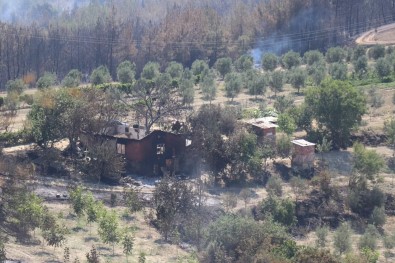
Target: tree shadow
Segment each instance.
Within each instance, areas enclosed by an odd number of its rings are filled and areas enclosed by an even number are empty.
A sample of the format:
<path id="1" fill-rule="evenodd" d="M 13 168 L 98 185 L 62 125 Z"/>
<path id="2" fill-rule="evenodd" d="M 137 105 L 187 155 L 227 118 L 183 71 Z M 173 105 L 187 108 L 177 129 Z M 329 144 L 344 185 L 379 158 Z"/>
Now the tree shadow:
<path id="1" fill-rule="evenodd" d="M 95 241 L 93 242 L 97 242 L 100 240 L 96 237 L 95 237 L 89 236 L 91 237 L 85 237 L 84 240 L 86 242 Z"/>
<path id="2" fill-rule="evenodd" d="M 290 180 L 291 176 L 291 168 L 282 163 L 277 162 L 273 164 L 276 171 L 284 181 L 288 182 Z"/>
<path id="3" fill-rule="evenodd" d="M 71 229 L 71 230 L 75 232 L 86 232 L 89 230 L 82 228 L 84 227 L 77 226 Z"/>
<path id="4" fill-rule="evenodd" d="M 240 102 L 234 101 L 226 101 L 225 104 L 228 105 L 236 106 L 242 104 Z"/>
<path id="5" fill-rule="evenodd" d="M 99 246 L 95 248 L 99 251 L 111 252 L 112 254 L 112 249 L 108 247 L 100 246 Z"/>

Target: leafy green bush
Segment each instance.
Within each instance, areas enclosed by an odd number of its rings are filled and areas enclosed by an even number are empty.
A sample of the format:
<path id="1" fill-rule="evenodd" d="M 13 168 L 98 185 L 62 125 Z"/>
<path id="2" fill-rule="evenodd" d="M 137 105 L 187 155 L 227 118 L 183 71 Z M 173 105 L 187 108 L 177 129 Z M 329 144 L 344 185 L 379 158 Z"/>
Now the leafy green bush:
<path id="1" fill-rule="evenodd" d="M 292 200 L 288 198 L 284 199 L 280 199 L 271 195 L 261 203 L 259 205 L 260 209 L 260 213 L 266 218 L 271 216 L 275 222 L 279 223 L 285 226 L 291 226 L 296 223 L 295 208 L 295 204 Z"/>
<path id="2" fill-rule="evenodd" d="M 344 59 L 346 54 L 344 50 L 340 47 L 331 47 L 333 48 L 329 48 L 325 55 L 327 63 L 342 63 Z"/>
<path id="3" fill-rule="evenodd" d="M 283 56 L 281 60 L 282 66 L 286 69 L 291 69 L 291 68 L 299 66 L 301 63 L 301 58 L 299 53 L 292 51 L 290 51 L 283 55 Z"/>
<path id="4" fill-rule="evenodd" d="M 55 73 L 48 72 L 44 72 L 43 76 L 38 79 L 37 84 L 37 88 L 40 89 L 45 89 L 50 87 L 56 84 L 57 78 L 57 77 Z"/>
<path id="5" fill-rule="evenodd" d="M 99 66 L 98 68 L 94 69 L 90 77 L 90 80 L 93 85 L 97 85 L 110 82 L 112 81 L 110 73 L 107 67 L 105 66 Z"/>
<path id="6" fill-rule="evenodd" d="M 377 239 L 379 236 L 379 234 L 376 228 L 372 225 L 368 225 L 368 226 L 365 231 L 365 232 L 360 238 L 359 243 L 358 245 L 361 250 L 365 248 L 368 248 L 372 250 L 375 250 L 377 246 Z"/>
<path id="7" fill-rule="evenodd" d="M 82 75 L 82 74 L 80 71 L 76 69 L 73 69 L 69 71 L 69 72 L 64 78 L 62 81 L 62 86 L 70 88 L 71 87 L 78 87 L 81 81 Z"/>
<path id="8" fill-rule="evenodd" d="M 341 254 L 342 254 L 351 250 L 351 231 L 350 227 L 347 223 L 343 223 L 336 231 L 333 238 L 335 249 Z"/>

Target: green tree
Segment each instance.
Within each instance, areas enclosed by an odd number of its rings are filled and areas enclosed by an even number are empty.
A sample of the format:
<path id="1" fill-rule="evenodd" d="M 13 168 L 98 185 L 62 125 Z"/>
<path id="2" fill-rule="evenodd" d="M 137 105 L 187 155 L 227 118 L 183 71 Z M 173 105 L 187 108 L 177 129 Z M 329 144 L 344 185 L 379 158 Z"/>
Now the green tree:
<path id="1" fill-rule="evenodd" d="M 346 80 L 347 78 L 347 74 L 348 70 L 347 69 L 347 65 L 343 63 L 335 62 L 336 63 L 332 63 L 329 67 L 329 73 L 331 77 L 335 80 Z"/>
<path id="2" fill-rule="evenodd" d="M 71 205 L 75 214 L 79 217 L 81 217 L 83 214 L 86 208 L 86 196 L 82 187 L 81 186 L 77 186 L 69 191 L 69 193 Z"/>
<path id="3" fill-rule="evenodd" d="M 145 64 L 141 73 L 141 79 L 143 79 L 147 81 L 154 81 L 159 77 L 160 73 L 160 66 L 158 63 L 154 62 L 149 62 Z"/>
<path id="4" fill-rule="evenodd" d="M 353 54 L 353 61 L 355 61 L 359 59 L 359 58 L 365 56 L 366 58 L 366 48 L 364 46 L 360 45 L 358 45 L 355 49 L 354 47 Z"/>
<path id="5" fill-rule="evenodd" d="M 321 63 L 324 61 L 324 57 L 322 53 L 320 51 L 316 50 L 311 50 L 306 52 L 303 57 L 305 63 L 309 66 L 311 66 L 317 63 Z"/>
<path id="6" fill-rule="evenodd" d="M 253 59 L 251 56 L 247 55 L 241 55 L 234 63 L 234 64 L 236 71 L 240 73 L 245 72 L 253 68 Z"/>
<path id="7" fill-rule="evenodd" d="M 138 191 L 132 188 L 128 189 L 124 189 L 123 195 L 123 199 L 127 208 L 129 209 L 130 213 L 134 213 L 143 209 L 143 205 L 141 199 L 140 201 L 139 193 Z"/>
<path id="8" fill-rule="evenodd" d="M 278 116 L 278 119 L 277 124 L 278 122 L 279 129 L 289 136 L 297 129 L 295 121 L 289 114 L 283 113 Z"/>
<path id="9" fill-rule="evenodd" d="M 223 58 L 220 58 L 216 61 L 215 66 L 216 70 L 218 71 L 222 78 L 223 80 L 225 76 L 225 75 L 231 72 L 232 68 L 232 62 L 231 58 L 227 57 Z"/>
<path id="10" fill-rule="evenodd" d="M 284 54 L 281 60 L 282 66 L 286 69 L 291 69 L 291 68 L 299 66 L 301 63 L 301 58 L 299 53 L 292 51 L 288 51 L 288 52 Z"/>
<path id="11" fill-rule="evenodd" d="M 334 245 L 336 250 L 337 251 L 341 254 L 342 254 L 351 250 L 351 231 L 350 226 L 346 223 L 342 223 L 339 227 L 335 232 L 333 238 Z"/>
<path id="12" fill-rule="evenodd" d="M 340 47 L 331 47 L 333 48 L 329 48 L 325 55 L 327 63 L 342 63 L 345 57 L 345 51 Z"/>
<path id="13" fill-rule="evenodd" d="M 50 87 L 55 85 L 57 81 L 57 77 L 55 73 L 45 72 L 44 72 L 43 76 L 38 79 L 37 84 L 37 88 L 39 89 L 43 89 L 50 88 Z"/>
<path id="14" fill-rule="evenodd" d="M 166 177 L 161 180 L 161 182 L 156 186 L 153 197 L 154 208 L 156 212 L 156 222 L 160 232 L 167 242 L 170 233 L 174 230 L 176 225 L 184 220 L 187 220 L 189 212 L 193 209 L 195 197 L 194 196 L 194 192 L 191 186 L 188 186 L 185 182 L 176 180 L 174 178 Z"/>
<path id="15" fill-rule="evenodd" d="M 98 68 L 94 69 L 92 73 L 91 72 L 90 80 L 93 85 L 99 85 L 105 83 L 111 82 L 112 80 L 110 73 L 107 67 L 105 66 L 99 66 Z"/>
<path id="16" fill-rule="evenodd" d="M 46 241 L 47 241 L 48 245 L 55 247 L 59 247 L 63 245 L 66 240 L 66 234 L 69 232 L 67 228 L 63 225 L 60 225 L 56 224 L 49 229 L 43 232 L 43 236 Z"/>
<path id="17" fill-rule="evenodd" d="M 376 63 L 375 65 L 375 69 L 377 74 L 382 81 L 389 77 L 392 72 L 392 67 L 388 59 L 383 58 L 379 58 Z"/>
<path id="18" fill-rule="evenodd" d="M 29 193 L 23 196 L 22 201 L 19 205 L 15 208 L 17 212 L 17 216 L 19 223 L 20 228 L 25 234 L 30 230 L 34 230 L 39 227 L 44 213 L 44 209 L 41 198 L 33 193 Z"/>
<path id="19" fill-rule="evenodd" d="M 170 62 L 165 71 L 166 73 L 170 75 L 172 82 L 172 86 L 174 87 L 178 87 L 181 79 L 183 75 L 184 69 L 182 65 L 182 64 L 173 61 L 171 62 Z"/>
<path id="20" fill-rule="evenodd" d="M 278 58 L 275 54 L 271 53 L 265 53 L 262 58 L 262 66 L 264 70 L 269 71 L 273 71 L 277 68 L 278 62 Z"/>
<path id="21" fill-rule="evenodd" d="M 85 198 L 85 210 L 87 218 L 87 222 L 91 225 L 93 223 L 98 221 L 101 214 L 104 210 L 104 206 L 102 202 L 95 199 L 92 193 L 90 192 L 88 192 L 84 198 Z"/>
<path id="22" fill-rule="evenodd" d="M 131 61 L 124 61 L 118 65 L 117 70 L 117 79 L 122 83 L 133 83 L 135 80 L 135 72 L 136 66 L 135 64 L 130 62 Z"/>
<path id="23" fill-rule="evenodd" d="M 62 81 L 62 86 L 65 87 L 71 88 L 72 87 L 78 87 L 81 81 L 82 75 L 82 74 L 79 70 L 75 69 L 73 69 L 68 72 L 68 73 L 64 78 Z"/>
<path id="24" fill-rule="evenodd" d="M 307 74 L 305 70 L 301 68 L 297 67 L 299 68 L 293 68 L 290 73 L 290 82 L 292 86 L 296 89 L 297 89 L 297 92 L 300 93 L 300 88 L 302 88 L 306 85 L 305 84 L 307 78 Z"/>
<path id="25" fill-rule="evenodd" d="M 276 98 L 273 106 L 276 111 L 281 114 L 286 113 L 288 112 L 295 107 L 293 98 L 289 96 L 278 96 Z"/>
<path id="26" fill-rule="evenodd" d="M 383 158 L 374 150 L 369 150 L 364 147 L 363 144 L 356 142 L 353 147 L 354 152 L 353 154 L 354 164 L 353 168 L 357 171 L 366 176 L 370 180 L 374 180 L 374 176 L 378 174 L 385 164 Z"/>
<path id="27" fill-rule="evenodd" d="M 260 212 L 266 217 L 272 216 L 273 221 L 281 224 L 285 226 L 292 226 L 297 222 L 295 214 L 295 203 L 288 198 L 284 199 L 281 199 L 272 195 L 269 195 L 269 198 L 265 199 L 259 206 Z"/>
<path id="28" fill-rule="evenodd" d="M 368 53 L 370 58 L 374 59 L 375 60 L 385 57 L 385 46 L 381 45 L 376 45 L 369 49 Z"/>
<path id="29" fill-rule="evenodd" d="M 354 87 L 350 83 L 328 79 L 323 82 L 320 87 L 312 88 L 308 90 L 305 100 L 306 104 L 310 109 L 318 123 L 323 126 L 326 130 L 330 132 L 331 139 L 335 147 L 346 147 L 348 143 L 348 139 L 351 131 L 356 125 L 360 123 L 362 116 L 366 111 L 366 100 L 362 93 L 361 93 Z"/>
<path id="30" fill-rule="evenodd" d="M 99 222 L 99 230 L 98 228 L 99 235 L 103 242 L 107 244 L 112 244 L 113 250 L 113 254 L 114 256 L 115 244 L 120 241 L 120 238 L 118 217 L 115 211 L 107 212 L 109 211 L 104 210 Z"/>
<path id="31" fill-rule="evenodd" d="M 277 93 L 283 90 L 284 82 L 284 73 L 281 71 L 274 71 L 270 76 L 270 87 L 275 94 L 276 97 Z"/>
<path id="32" fill-rule="evenodd" d="M 240 92 L 242 87 L 242 83 L 240 75 L 237 73 L 230 73 L 225 76 L 225 87 L 226 97 L 231 98 L 231 102 Z"/>
<path id="33" fill-rule="evenodd" d="M 354 69 L 356 73 L 359 77 L 360 79 L 366 72 L 367 74 L 368 68 L 368 59 L 365 55 L 357 58 L 357 60 L 354 60 L 353 63 Z"/>
<path id="34" fill-rule="evenodd" d="M 18 94 L 18 95 L 22 94 L 25 89 L 26 89 L 26 85 L 22 79 L 16 79 L 14 80 L 9 80 L 6 84 L 6 86 L 7 94 L 14 93 Z"/>
<path id="35" fill-rule="evenodd" d="M 123 251 L 126 256 L 127 261 L 128 263 L 128 256 L 132 254 L 134 243 L 134 236 L 133 236 L 129 234 L 125 234 L 122 239 Z"/>
<path id="36" fill-rule="evenodd" d="M 247 85 L 248 91 L 250 95 L 254 95 L 256 100 L 258 95 L 262 95 L 264 94 L 266 90 L 266 86 L 268 85 L 267 77 L 254 70 L 254 72 L 249 79 L 248 78 Z"/>
<path id="37" fill-rule="evenodd" d="M 217 91 L 217 86 L 215 80 L 215 73 L 211 70 L 209 70 L 208 73 L 204 74 L 202 81 L 200 82 L 200 86 L 202 91 L 203 97 L 205 100 L 209 100 L 210 102 L 215 99 Z"/>
<path id="38" fill-rule="evenodd" d="M 326 67 L 325 63 L 316 63 L 311 66 L 308 67 L 308 72 L 314 82 L 315 85 L 320 85 L 321 83 L 325 78 L 327 74 Z"/>
<path id="39" fill-rule="evenodd" d="M 380 206 L 382 207 L 375 207 L 372 212 L 371 218 L 371 222 L 374 226 L 378 228 L 383 226 L 386 222 L 386 215 L 384 206 Z"/>
<path id="40" fill-rule="evenodd" d="M 196 60 L 192 63 L 191 70 L 195 79 L 195 83 L 198 84 L 202 80 L 203 76 L 203 75 L 209 68 L 209 67 L 206 61 L 202 60 Z"/>
<path id="41" fill-rule="evenodd" d="M 377 247 L 377 239 L 379 236 L 379 234 L 375 226 L 373 225 L 368 225 L 366 229 L 365 228 L 365 232 L 360 238 L 359 243 L 358 245 L 360 249 L 368 248 L 372 250 L 375 250 Z"/>

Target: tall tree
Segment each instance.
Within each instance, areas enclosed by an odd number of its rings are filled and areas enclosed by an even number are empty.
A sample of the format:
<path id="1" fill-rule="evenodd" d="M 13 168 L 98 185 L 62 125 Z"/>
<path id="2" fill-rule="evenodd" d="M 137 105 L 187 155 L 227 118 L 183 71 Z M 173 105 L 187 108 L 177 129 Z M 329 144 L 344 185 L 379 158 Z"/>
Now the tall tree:
<path id="1" fill-rule="evenodd" d="M 339 147 L 347 147 L 351 130 L 360 123 L 362 116 L 366 111 L 366 97 L 348 82 L 339 81 L 327 79 L 318 87 L 309 89 L 306 96 L 306 105 L 311 108 L 315 118 L 321 126 L 329 132 L 334 146 Z"/>

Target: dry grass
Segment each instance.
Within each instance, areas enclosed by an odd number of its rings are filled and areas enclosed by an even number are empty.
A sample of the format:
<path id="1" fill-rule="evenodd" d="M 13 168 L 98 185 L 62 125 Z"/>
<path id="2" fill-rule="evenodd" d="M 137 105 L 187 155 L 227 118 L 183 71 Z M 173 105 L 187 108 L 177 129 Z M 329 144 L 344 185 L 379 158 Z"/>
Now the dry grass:
<path id="1" fill-rule="evenodd" d="M 100 256 L 101 262 L 126 262 L 121 243 L 115 246 L 115 253 L 113 257 L 112 252 L 112 244 L 103 244 L 98 235 L 96 222 L 89 227 L 84 219 L 77 220 L 71 213 L 69 205 L 57 203 L 46 203 L 51 211 L 58 215 L 63 214 L 61 221 L 71 230 L 63 247 L 59 248 L 55 248 L 44 245 L 42 246 L 42 238 L 39 231 L 36 231 L 36 238 L 32 244 L 22 244 L 14 242 L 6 243 L 7 257 L 31 263 L 54 262 L 63 262 L 64 247 L 69 247 L 72 261 L 78 256 L 80 262 L 85 262 L 86 256 L 94 244 Z M 145 222 L 142 211 L 133 215 L 130 219 L 120 219 L 122 233 L 129 231 L 135 233 L 135 239 L 133 253 L 129 258 L 129 262 L 137 262 L 139 253 L 142 252 L 146 253 L 147 262 L 176 262 L 178 257 L 186 256 L 189 254 L 176 245 L 163 242 L 159 233 Z M 115 210 L 122 218 L 123 208 L 116 207 Z"/>

